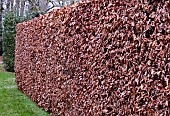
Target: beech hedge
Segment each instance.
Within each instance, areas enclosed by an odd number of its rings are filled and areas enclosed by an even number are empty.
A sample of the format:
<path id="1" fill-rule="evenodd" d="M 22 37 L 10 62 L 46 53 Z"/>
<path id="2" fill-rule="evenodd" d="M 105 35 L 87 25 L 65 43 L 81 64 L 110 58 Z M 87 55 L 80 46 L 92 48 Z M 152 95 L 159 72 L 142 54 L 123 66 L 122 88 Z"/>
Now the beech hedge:
<path id="1" fill-rule="evenodd" d="M 17 24 L 17 28 L 15 55 L 15 67 L 16 81 L 19 89 L 28 96 L 35 102 L 53 115 L 93 116 L 116 115 L 166 115 L 170 115 L 170 39 L 170 0 L 164 0 L 155 1 L 127 0 L 117 1 L 115 0 L 90 0 L 57 10 L 55 10 L 29 21 L 23 23 Z"/>

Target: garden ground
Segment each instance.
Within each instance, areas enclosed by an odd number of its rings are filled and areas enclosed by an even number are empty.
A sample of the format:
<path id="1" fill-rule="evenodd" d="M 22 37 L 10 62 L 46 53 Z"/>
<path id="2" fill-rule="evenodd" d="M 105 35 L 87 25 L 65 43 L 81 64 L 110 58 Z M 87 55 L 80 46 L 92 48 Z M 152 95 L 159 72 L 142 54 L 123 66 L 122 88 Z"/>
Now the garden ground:
<path id="1" fill-rule="evenodd" d="M 1 56 L 0 58 L 0 92 L 0 116 L 48 116 L 48 113 L 43 110 L 40 108 L 34 103 L 26 96 L 18 90 L 16 85 L 15 82 L 15 78 L 14 73 L 8 72 L 6 72 L 3 68 L 1 61 L 2 61 Z"/>

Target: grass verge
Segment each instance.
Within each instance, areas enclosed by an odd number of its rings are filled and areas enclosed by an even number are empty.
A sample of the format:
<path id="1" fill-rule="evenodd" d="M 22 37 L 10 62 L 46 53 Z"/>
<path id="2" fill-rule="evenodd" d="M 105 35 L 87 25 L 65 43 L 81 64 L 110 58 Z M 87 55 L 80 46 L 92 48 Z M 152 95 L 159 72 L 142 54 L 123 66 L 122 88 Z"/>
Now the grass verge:
<path id="1" fill-rule="evenodd" d="M 48 113 L 43 110 L 40 108 L 34 103 L 26 96 L 18 90 L 16 85 L 15 82 L 15 78 L 14 73 L 6 72 L 4 70 L 1 64 L 0 67 L 0 116 L 48 116 Z"/>

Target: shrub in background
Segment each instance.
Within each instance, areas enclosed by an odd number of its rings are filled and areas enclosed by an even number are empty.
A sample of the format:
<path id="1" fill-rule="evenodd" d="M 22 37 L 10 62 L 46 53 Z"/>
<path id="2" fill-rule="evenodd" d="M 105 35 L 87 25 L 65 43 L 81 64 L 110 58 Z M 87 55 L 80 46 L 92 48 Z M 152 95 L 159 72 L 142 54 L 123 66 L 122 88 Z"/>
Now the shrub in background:
<path id="1" fill-rule="evenodd" d="M 2 50 L 2 25 L 1 22 L 0 22 L 0 57 L 2 54 L 3 50 Z M 1 18 L 1 14 L 0 14 L 0 18 Z M 1 20 L 0 21 L 1 21 Z"/>
<path id="2" fill-rule="evenodd" d="M 4 28 L 2 33 L 4 34 L 2 34 L 3 40 L 3 45 L 2 43 L 3 49 L 3 58 L 4 68 L 8 71 L 13 72 L 14 70 L 14 65 L 15 49 L 15 38 L 16 32 L 15 28 L 16 24 L 24 21 L 27 21 L 38 16 L 43 13 L 39 11 L 35 11 L 27 14 L 25 17 L 21 17 L 17 16 L 15 11 L 11 11 L 11 12 L 6 13 L 4 17 L 4 23 L 3 21 Z"/>
<path id="3" fill-rule="evenodd" d="M 5 14 L 4 19 L 4 23 L 3 21 L 4 26 L 2 34 L 3 40 L 3 44 L 2 42 L 3 48 L 3 56 L 4 68 L 8 71 L 12 71 L 10 72 L 14 71 L 14 56 L 15 52 L 14 54 L 15 46 L 15 38 L 16 32 L 15 27 L 17 23 L 21 22 L 21 21 L 20 17 L 16 16 L 14 12 L 9 12 Z"/>
<path id="4" fill-rule="evenodd" d="M 3 52 L 2 47 L 2 39 L 0 35 L 0 56 L 1 56 Z"/>

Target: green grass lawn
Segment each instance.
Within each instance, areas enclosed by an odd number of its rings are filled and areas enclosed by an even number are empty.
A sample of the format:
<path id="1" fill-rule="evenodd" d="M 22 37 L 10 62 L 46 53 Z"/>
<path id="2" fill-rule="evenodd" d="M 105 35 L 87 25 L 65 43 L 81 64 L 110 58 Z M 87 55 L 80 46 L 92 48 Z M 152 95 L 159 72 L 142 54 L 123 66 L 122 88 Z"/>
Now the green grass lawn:
<path id="1" fill-rule="evenodd" d="M 43 110 L 37 106 L 36 105 L 36 104 L 32 102 L 29 98 L 20 92 L 17 88 L 16 83 L 15 85 L 15 80 L 14 73 L 7 72 L 6 73 L 2 67 L 2 65 L 0 65 L 0 116 L 48 116 L 48 113 Z"/>

